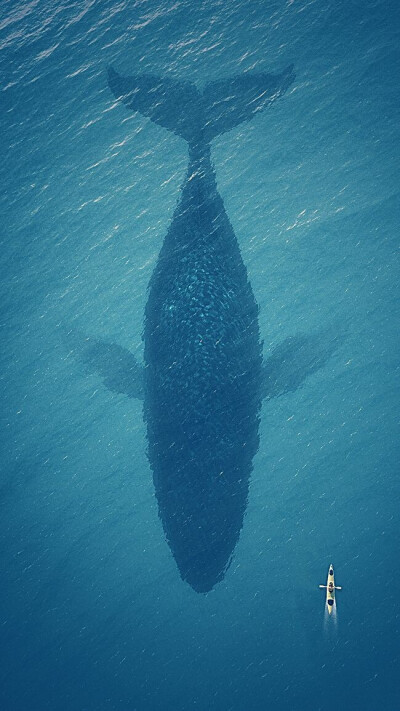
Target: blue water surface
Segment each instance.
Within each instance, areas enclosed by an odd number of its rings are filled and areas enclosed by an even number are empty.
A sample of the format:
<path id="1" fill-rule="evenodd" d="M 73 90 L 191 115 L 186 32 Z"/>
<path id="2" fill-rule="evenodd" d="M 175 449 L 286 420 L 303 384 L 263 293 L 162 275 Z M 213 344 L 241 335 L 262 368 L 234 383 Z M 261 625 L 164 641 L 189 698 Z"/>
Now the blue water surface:
<path id="1" fill-rule="evenodd" d="M 0 706 L 5 711 L 206 711 L 320 711 L 330 708 L 393 711 L 400 707 L 397 567 L 400 547 L 399 524 L 399 156 L 400 7 L 396 1 L 363 0 L 120 0 L 5 0 L 0 8 L 1 112 L 1 440 Z M 209 594 L 198 594 L 181 580 L 159 519 L 148 459 L 141 402 L 107 390 L 101 378 L 75 359 L 69 340 L 71 331 L 117 343 L 143 359 L 142 331 L 147 287 L 179 196 L 188 161 L 186 142 L 138 114 L 126 112 L 108 90 L 106 68 L 111 64 L 124 74 L 146 72 L 199 85 L 247 72 L 279 72 L 294 62 L 297 79 L 282 98 L 248 122 L 213 140 L 211 150 L 219 190 L 234 228 L 257 302 L 265 358 L 287 338 L 300 333 L 334 333 L 338 345 L 326 364 L 295 389 L 263 403 L 259 449 L 255 458 L 244 525 L 228 572 Z M 324 620 L 324 581 L 331 561 L 342 591 L 337 593 L 337 620 Z"/>

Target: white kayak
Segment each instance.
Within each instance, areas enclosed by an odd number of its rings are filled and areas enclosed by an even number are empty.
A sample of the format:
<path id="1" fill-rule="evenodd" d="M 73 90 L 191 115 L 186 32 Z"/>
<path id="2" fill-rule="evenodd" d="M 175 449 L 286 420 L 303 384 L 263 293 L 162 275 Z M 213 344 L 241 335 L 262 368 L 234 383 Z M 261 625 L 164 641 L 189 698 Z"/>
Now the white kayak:
<path id="1" fill-rule="evenodd" d="M 326 588 L 326 604 L 329 614 L 331 614 L 335 604 L 335 590 L 339 590 L 343 589 L 339 586 L 335 586 L 333 565 L 331 564 L 328 571 L 327 584 L 325 585 L 319 585 L 319 588 Z"/>

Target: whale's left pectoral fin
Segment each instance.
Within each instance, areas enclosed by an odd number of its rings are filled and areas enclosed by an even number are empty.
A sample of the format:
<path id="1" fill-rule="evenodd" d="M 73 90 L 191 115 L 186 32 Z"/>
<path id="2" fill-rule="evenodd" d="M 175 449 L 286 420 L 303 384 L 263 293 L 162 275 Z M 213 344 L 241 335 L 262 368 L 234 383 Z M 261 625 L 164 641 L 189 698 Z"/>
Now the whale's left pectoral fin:
<path id="1" fill-rule="evenodd" d="M 126 395 L 131 398 L 143 399 L 144 385 L 143 367 L 138 362 L 131 352 L 117 344 L 82 336 L 79 334 L 70 332 L 67 337 L 71 351 L 85 367 L 88 372 L 98 374 L 103 380 L 105 387 L 113 392 Z"/>
<path id="2" fill-rule="evenodd" d="M 337 336 L 327 332 L 319 332 L 312 334 L 299 334 L 286 339 L 274 349 L 269 357 L 264 362 L 263 367 L 262 398 L 271 399 L 296 390 L 303 384 L 307 377 L 320 370 L 334 353 L 338 344 Z"/>

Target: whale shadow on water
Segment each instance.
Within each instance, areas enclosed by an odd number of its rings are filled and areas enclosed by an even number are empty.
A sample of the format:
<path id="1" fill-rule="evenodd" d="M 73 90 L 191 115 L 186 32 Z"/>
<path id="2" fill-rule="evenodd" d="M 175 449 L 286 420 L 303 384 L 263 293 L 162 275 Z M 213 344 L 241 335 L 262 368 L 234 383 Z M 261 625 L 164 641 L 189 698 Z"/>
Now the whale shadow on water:
<path id="1" fill-rule="evenodd" d="M 150 281 L 144 327 L 144 368 L 140 367 L 133 355 L 121 346 L 94 339 L 78 339 L 73 349 L 90 370 L 99 374 L 110 390 L 143 399 L 148 443 L 148 456 L 152 471 L 159 512 L 166 538 L 183 579 L 197 592 L 208 592 L 223 578 L 228 567 L 243 524 L 253 459 L 259 445 L 258 430 L 262 397 L 271 398 L 297 388 L 308 375 L 321 367 L 334 350 L 333 342 L 317 355 L 314 340 L 302 335 L 286 339 L 263 364 L 258 322 L 258 310 L 236 238 L 218 191 L 210 154 L 210 140 L 248 119 L 282 95 L 295 79 L 291 65 L 281 75 L 249 74 L 208 84 L 202 93 L 192 84 L 146 75 L 123 77 L 109 67 L 108 80 L 113 94 L 130 110 L 137 111 L 186 140 L 189 146 L 189 165 L 181 190 L 181 195 Z"/>

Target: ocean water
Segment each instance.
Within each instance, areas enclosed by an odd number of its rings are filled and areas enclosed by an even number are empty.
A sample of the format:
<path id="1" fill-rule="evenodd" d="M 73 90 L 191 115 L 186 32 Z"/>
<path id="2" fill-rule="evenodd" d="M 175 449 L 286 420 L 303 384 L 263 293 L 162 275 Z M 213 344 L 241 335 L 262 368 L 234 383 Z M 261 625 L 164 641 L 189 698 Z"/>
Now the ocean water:
<path id="1" fill-rule="evenodd" d="M 189 709 L 231 711 L 320 711 L 330 708 L 393 711 L 400 707 L 397 565 L 399 558 L 399 175 L 399 126 L 400 12 L 397 2 L 369 1 L 154 0 L 4 1 L 0 9 L 1 89 L 1 336 L 0 704 L 3 711 L 185 711 Z M 198 594 L 181 579 L 159 518 L 149 463 L 141 401 L 108 390 L 103 379 L 76 358 L 70 342 L 71 332 L 121 345 L 143 361 L 142 332 L 148 285 L 175 208 L 188 163 L 186 142 L 140 115 L 126 112 L 109 91 L 106 70 L 110 64 L 124 74 L 145 72 L 198 85 L 249 72 L 280 72 L 293 62 L 297 79 L 277 102 L 212 142 L 211 153 L 219 190 L 239 244 L 257 302 L 265 360 L 284 340 L 300 334 L 333 333 L 336 347 L 322 366 L 280 395 L 264 401 L 243 529 L 226 576 L 208 594 Z M 324 592 L 318 589 L 333 562 L 338 586 L 336 620 L 324 620 Z"/>

